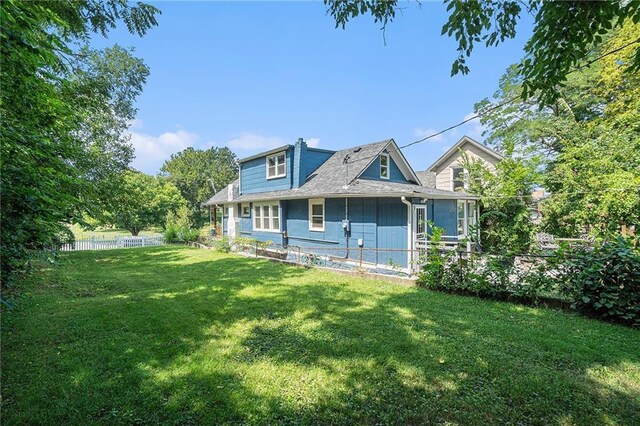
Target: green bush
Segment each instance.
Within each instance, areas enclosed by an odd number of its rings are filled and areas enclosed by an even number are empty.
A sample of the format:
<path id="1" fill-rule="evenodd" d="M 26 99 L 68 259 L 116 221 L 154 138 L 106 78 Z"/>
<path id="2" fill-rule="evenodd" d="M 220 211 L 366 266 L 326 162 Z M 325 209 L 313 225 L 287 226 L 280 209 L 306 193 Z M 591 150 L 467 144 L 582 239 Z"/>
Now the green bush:
<path id="1" fill-rule="evenodd" d="M 173 243 L 178 242 L 197 242 L 200 235 L 200 230 L 191 228 L 190 222 L 188 218 L 189 210 L 184 206 L 174 213 L 172 212 L 168 214 L 166 223 L 164 236 L 165 242 Z"/>
<path id="2" fill-rule="evenodd" d="M 618 237 L 613 240 L 601 243 L 591 250 L 582 248 L 560 253 L 562 258 L 559 279 L 562 283 L 564 291 L 572 298 L 574 307 L 592 315 L 605 319 L 624 323 L 635 326 L 640 326 L 640 251 L 637 247 L 637 242 L 630 238 Z"/>
<path id="3" fill-rule="evenodd" d="M 178 232 L 178 240 L 182 242 L 195 242 L 199 239 L 200 232 L 198 229 L 186 228 L 181 228 Z"/>
<path id="4" fill-rule="evenodd" d="M 419 286 L 423 286 L 429 288 L 438 289 L 443 280 L 443 276 L 445 269 L 445 265 L 448 259 L 436 248 L 440 247 L 445 230 L 442 228 L 436 227 L 430 224 L 432 231 L 431 235 L 429 237 L 429 248 L 426 255 L 421 258 L 420 261 L 423 265 L 420 273 L 416 282 Z"/>
<path id="5" fill-rule="evenodd" d="M 229 253 L 231 250 L 231 245 L 230 240 L 226 237 L 221 237 L 223 238 L 214 241 L 214 246 L 216 250 L 225 253 Z"/>
<path id="6" fill-rule="evenodd" d="M 178 242 L 178 235 L 179 229 L 176 225 L 168 223 L 165 228 L 164 235 L 164 239 L 165 243 L 169 243 Z"/>

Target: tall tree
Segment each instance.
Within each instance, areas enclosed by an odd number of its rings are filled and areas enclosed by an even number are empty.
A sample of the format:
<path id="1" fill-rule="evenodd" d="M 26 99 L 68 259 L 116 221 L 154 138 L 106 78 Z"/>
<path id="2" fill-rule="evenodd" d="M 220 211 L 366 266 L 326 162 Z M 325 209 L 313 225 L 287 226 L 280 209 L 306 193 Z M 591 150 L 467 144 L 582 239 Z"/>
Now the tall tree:
<path id="1" fill-rule="evenodd" d="M 586 61 L 591 61 L 590 66 L 570 74 L 557 100 L 549 104 L 543 104 L 532 98 L 527 101 L 511 102 L 523 91 L 523 82 L 516 68 L 512 66 L 501 80 L 494 102 L 484 100 L 475 106 L 487 128 L 487 142 L 498 147 L 515 146 L 521 157 L 536 158 L 544 165 L 541 183 L 554 194 L 543 205 L 544 225 L 555 234 L 574 236 L 589 227 L 599 232 L 615 231 L 622 224 L 640 224 L 640 73 L 628 71 L 633 65 L 635 51 L 624 47 L 632 41 L 640 39 L 640 24 L 628 22 L 622 27 L 617 29 L 592 51 Z M 603 52 L 617 52 L 603 57 Z"/>
<path id="2" fill-rule="evenodd" d="M 162 167 L 161 172 L 170 182 L 176 185 L 187 202 L 190 210 L 190 218 L 194 227 L 201 227 L 207 219 L 207 213 L 202 207 L 202 203 L 216 191 L 220 191 L 238 176 L 238 164 L 236 155 L 227 147 L 219 148 L 213 147 L 207 150 L 199 150 L 190 147 L 180 152 L 172 155 L 170 159 L 166 161 Z"/>
<path id="3" fill-rule="evenodd" d="M 537 159 L 525 159 L 518 155 L 513 144 L 503 147 L 505 158 L 495 165 L 495 171 L 490 171 L 482 161 L 472 159 L 465 155 L 462 156 L 462 162 L 468 174 L 469 192 L 480 197 L 480 220 L 481 242 L 483 251 L 493 253 L 514 254 L 526 252 L 530 247 L 534 226 L 530 218 L 531 194 L 539 179 Z"/>
<path id="4" fill-rule="evenodd" d="M 515 37 L 517 24 L 523 14 L 527 13 L 535 17 L 533 33 L 525 47 L 525 57 L 518 67 L 519 74 L 523 75 L 521 95 L 525 98 L 534 94 L 545 104 L 555 100 L 558 94 L 557 89 L 563 85 L 570 70 L 579 65 L 589 56 L 593 47 L 602 43 L 605 34 L 621 26 L 626 17 L 640 23 L 640 1 L 553 1 L 533 0 L 528 3 L 517 0 L 444 0 L 449 18 L 442 28 L 442 35 L 454 36 L 458 44 L 458 56 L 452 64 L 452 75 L 470 72 L 466 60 L 471 54 L 476 44 L 482 43 L 488 46 L 495 46 L 507 39 Z M 330 15 L 336 20 L 336 27 L 345 27 L 349 20 L 363 14 L 372 14 L 376 23 L 381 23 L 383 29 L 395 18 L 397 11 L 401 9 L 399 0 L 324 0 Z M 630 71 L 639 71 L 640 65 L 640 39 L 629 41 L 635 45 L 630 62 Z M 562 31 L 558 30 L 558 25 L 562 25 Z"/>
<path id="5" fill-rule="evenodd" d="M 3 63 L 0 71 L 1 159 L 0 190 L 2 201 L 0 209 L 2 225 L 0 230 L 2 285 L 6 285 L 20 271 L 27 267 L 33 251 L 55 244 L 67 231 L 64 222 L 81 221 L 82 212 L 94 204 L 97 193 L 91 183 L 121 171 L 130 160 L 131 150 L 122 134 L 122 124 L 136 113 L 131 104 L 139 93 L 149 71 L 125 49 L 115 48 L 99 53 L 84 48 L 93 32 L 105 34 L 121 20 L 132 33 L 141 35 L 156 24 L 155 16 L 159 11 L 154 7 L 141 3 L 134 5 L 117 0 L 105 0 L 27 2 L 7 0 L 0 3 L 0 54 Z"/>
<path id="6" fill-rule="evenodd" d="M 109 209 L 99 218 L 102 224 L 109 225 L 128 230 L 134 236 L 138 235 L 140 231 L 154 227 L 164 227 L 168 216 L 175 213 L 185 205 L 185 200 L 175 186 L 161 178 L 152 176 L 136 171 L 128 171 L 123 174 L 120 188 L 112 194 L 112 198 Z"/>

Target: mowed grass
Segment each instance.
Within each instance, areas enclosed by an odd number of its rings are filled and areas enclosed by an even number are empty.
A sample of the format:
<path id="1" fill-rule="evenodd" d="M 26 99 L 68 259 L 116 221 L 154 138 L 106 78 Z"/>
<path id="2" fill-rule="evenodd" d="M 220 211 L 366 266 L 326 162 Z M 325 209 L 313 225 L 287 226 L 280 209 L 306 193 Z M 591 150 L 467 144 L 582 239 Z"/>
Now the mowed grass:
<path id="1" fill-rule="evenodd" d="M 65 253 L 60 265 L 42 269 L 23 287 L 25 292 L 16 309 L 2 316 L 2 424 L 458 424 L 640 424 L 640 332 L 562 312 L 442 294 L 371 280 L 182 247 Z"/>
<path id="2" fill-rule="evenodd" d="M 128 230 L 120 229 L 102 228 L 98 228 L 94 230 L 86 230 L 76 224 L 69 226 L 76 239 L 98 238 L 107 239 L 118 237 L 124 237 L 133 235 Z M 161 229 L 147 229 L 149 230 L 144 230 L 139 233 L 140 236 L 149 235 L 156 235 L 163 232 Z"/>

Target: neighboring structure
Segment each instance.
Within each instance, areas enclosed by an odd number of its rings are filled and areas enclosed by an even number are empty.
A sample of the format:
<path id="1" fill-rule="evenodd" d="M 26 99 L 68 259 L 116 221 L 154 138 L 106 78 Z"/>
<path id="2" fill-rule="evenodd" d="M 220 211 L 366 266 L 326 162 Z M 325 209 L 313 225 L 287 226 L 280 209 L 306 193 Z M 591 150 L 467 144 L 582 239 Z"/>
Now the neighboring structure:
<path id="1" fill-rule="evenodd" d="M 463 136 L 457 143 L 425 170 L 417 173 L 422 185 L 433 188 L 455 191 L 463 191 L 468 188 L 468 175 L 462 163 L 462 156 L 465 155 L 469 160 L 482 162 L 490 172 L 495 172 L 497 163 L 504 158 L 502 154 L 478 142 L 467 136 Z M 550 195 L 542 188 L 537 188 L 531 192 L 532 203 L 529 207 L 531 221 L 535 224 L 540 224 L 542 220 L 542 214 L 540 208 L 541 202 Z"/>
<path id="2" fill-rule="evenodd" d="M 483 145 L 467 136 L 464 136 L 442 156 L 423 172 L 417 172 L 423 185 L 443 190 L 456 191 L 463 191 L 467 185 L 465 178 L 466 173 L 461 160 L 463 152 L 471 161 L 482 161 L 490 171 L 495 171 L 495 166 L 503 157 L 501 154 Z"/>
<path id="3" fill-rule="evenodd" d="M 240 160 L 239 178 L 204 204 L 223 209 L 223 234 L 232 238 L 240 236 L 305 248 L 327 247 L 337 249 L 334 256 L 357 257 L 357 247 L 402 250 L 408 250 L 393 258 L 404 268 L 411 267 L 415 249 L 426 240 L 427 220 L 444 229 L 447 236 L 453 239 L 467 239 L 477 220 L 476 198 L 465 193 L 424 186 L 392 139 L 338 151 L 311 148 L 301 139 L 294 145 L 287 145 Z M 373 264 L 387 264 L 389 256 L 372 250 L 366 252 L 365 262 Z"/>

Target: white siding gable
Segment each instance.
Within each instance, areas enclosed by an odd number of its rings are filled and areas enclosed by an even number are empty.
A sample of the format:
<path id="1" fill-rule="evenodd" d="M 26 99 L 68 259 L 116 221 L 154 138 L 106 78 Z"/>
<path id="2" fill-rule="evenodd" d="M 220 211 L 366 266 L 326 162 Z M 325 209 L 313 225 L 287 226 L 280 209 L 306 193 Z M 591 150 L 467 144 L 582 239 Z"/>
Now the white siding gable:
<path id="1" fill-rule="evenodd" d="M 453 153 L 440 164 L 438 166 L 435 171 L 436 175 L 436 188 L 444 190 L 452 190 L 452 168 L 457 167 L 462 167 L 460 151 L 465 152 L 471 161 L 478 160 L 483 161 L 490 171 L 495 172 L 495 165 L 499 160 L 493 156 L 467 142 L 462 145 L 460 149 Z"/>

